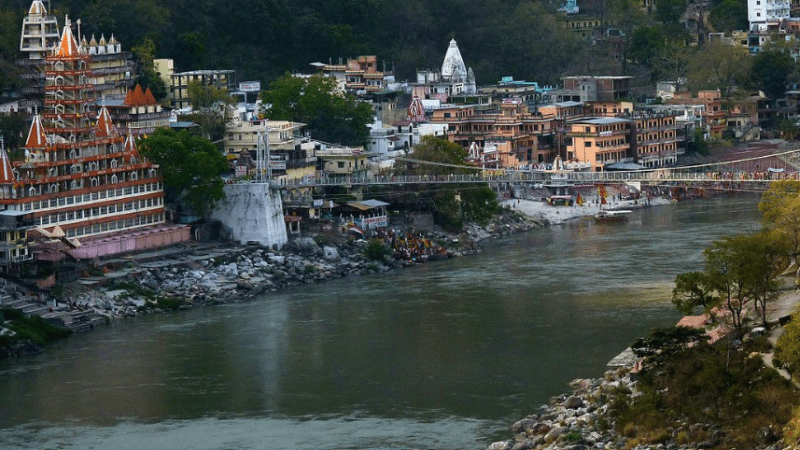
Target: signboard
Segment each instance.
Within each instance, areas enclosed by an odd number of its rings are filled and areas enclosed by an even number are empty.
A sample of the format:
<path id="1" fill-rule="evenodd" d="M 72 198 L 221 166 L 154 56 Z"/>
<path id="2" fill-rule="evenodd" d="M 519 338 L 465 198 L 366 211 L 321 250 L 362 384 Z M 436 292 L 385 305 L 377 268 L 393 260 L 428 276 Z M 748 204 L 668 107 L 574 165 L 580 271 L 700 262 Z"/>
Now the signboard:
<path id="1" fill-rule="evenodd" d="M 270 160 L 270 169 L 275 170 L 286 170 L 286 161 L 280 160 Z"/>
<path id="2" fill-rule="evenodd" d="M 604 131 L 599 133 L 599 136 L 610 136 L 614 133 L 611 131 Z"/>
<path id="3" fill-rule="evenodd" d="M 361 225 L 363 229 L 372 229 L 377 228 L 384 227 L 388 226 L 388 221 L 387 216 L 383 215 L 383 216 L 370 217 L 361 219 Z"/>
<path id="4" fill-rule="evenodd" d="M 501 78 L 501 82 L 504 83 L 509 83 L 513 82 L 513 76 L 505 76 Z"/>
<path id="5" fill-rule="evenodd" d="M 239 91 L 244 92 L 261 92 L 261 86 L 260 81 L 247 81 L 245 82 L 239 82 Z"/>
<path id="6" fill-rule="evenodd" d="M 321 199 L 315 199 L 312 204 L 313 204 L 314 207 L 321 207 L 323 204 L 323 200 Z"/>

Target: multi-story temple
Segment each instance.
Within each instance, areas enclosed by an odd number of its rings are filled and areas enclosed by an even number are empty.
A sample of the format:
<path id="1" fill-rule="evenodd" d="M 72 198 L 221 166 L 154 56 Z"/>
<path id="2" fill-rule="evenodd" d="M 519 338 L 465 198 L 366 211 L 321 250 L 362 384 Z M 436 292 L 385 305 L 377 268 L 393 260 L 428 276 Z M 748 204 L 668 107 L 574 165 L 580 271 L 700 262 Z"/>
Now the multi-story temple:
<path id="1" fill-rule="evenodd" d="M 0 207 L 8 214 L 23 214 L 28 216 L 39 233 L 49 238 L 56 238 L 75 247 L 88 245 L 92 237 L 120 232 L 130 238 L 133 232 L 165 221 L 162 183 L 154 166 L 139 155 L 133 137 L 129 134 L 127 139 L 116 130 L 106 107 L 96 113 L 92 112 L 96 91 L 90 88 L 92 76 L 89 50 L 74 37 L 68 17 L 58 45 L 46 55 L 44 114 L 34 116 L 22 155 L 12 162 L 4 150 L 0 151 L 0 158 L 4 164 L 0 181 Z M 96 256 L 116 252 L 105 246 Z M 118 251 L 131 250 L 131 245 L 120 245 Z"/>
<path id="2" fill-rule="evenodd" d="M 47 56 L 59 42 L 58 22 L 55 16 L 49 13 L 41 0 L 33 0 L 28 12 L 23 21 L 20 43 L 20 52 L 27 57 L 17 60 L 17 65 L 24 69 L 21 78 L 25 79 L 28 85 L 20 90 L 37 105 L 45 94 L 44 88 L 46 77 Z M 124 98 L 132 84 L 134 65 L 131 51 L 123 51 L 121 45 L 113 36 L 108 41 L 102 34 L 100 40 L 96 40 L 93 35 L 88 43 L 85 37 L 78 36 L 77 40 L 91 57 L 86 63 L 92 71 L 87 80 L 87 90 L 93 91 L 93 96 L 98 99 Z M 80 33 L 80 19 L 77 24 Z"/>

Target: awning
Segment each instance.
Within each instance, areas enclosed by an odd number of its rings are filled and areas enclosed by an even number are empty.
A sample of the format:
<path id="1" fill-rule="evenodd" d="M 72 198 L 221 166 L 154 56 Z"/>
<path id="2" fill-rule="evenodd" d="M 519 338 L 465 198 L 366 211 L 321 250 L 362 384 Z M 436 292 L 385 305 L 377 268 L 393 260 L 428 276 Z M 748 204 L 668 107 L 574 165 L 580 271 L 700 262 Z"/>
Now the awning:
<path id="1" fill-rule="evenodd" d="M 605 165 L 604 170 L 639 170 L 646 169 L 646 166 L 641 165 L 636 163 L 626 162 L 619 162 Z"/>

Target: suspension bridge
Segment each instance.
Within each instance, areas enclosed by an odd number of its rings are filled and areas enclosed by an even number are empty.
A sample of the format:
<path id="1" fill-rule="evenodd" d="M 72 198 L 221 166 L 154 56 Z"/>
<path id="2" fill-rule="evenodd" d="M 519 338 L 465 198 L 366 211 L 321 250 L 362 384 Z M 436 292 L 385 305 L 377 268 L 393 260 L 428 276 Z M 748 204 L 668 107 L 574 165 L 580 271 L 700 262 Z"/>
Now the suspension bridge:
<path id="1" fill-rule="evenodd" d="M 502 183 L 551 187 L 566 186 L 578 184 L 606 184 L 637 183 L 654 186 L 687 185 L 709 189 L 727 189 L 764 190 L 774 181 L 786 179 L 800 179 L 800 148 L 777 153 L 771 152 L 740 158 L 687 166 L 624 171 L 579 172 L 565 171 L 532 171 L 501 169 L 486 169 L 474 166 L 446 164 L 398 157 L 398 161 L 420 165 L 439 166 L 436 173 L 413 175 L 332 176 L 298 179 L 275 179 L 268 182 L 272 188 L 280 190 L 291 190 L 316 187 L 338 186 L 353 187 L 357 186 L 455 184 Z M 442 167 L 458 168 L 460 173 L 442 174 Z"/>

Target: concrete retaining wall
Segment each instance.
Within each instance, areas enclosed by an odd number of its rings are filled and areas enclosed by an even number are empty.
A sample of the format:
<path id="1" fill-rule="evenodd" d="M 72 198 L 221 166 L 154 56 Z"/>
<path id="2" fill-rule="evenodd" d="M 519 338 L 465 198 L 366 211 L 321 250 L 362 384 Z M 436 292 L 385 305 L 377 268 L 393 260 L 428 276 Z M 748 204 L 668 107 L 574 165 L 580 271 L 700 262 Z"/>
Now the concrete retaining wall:
<path id="1" fill-rule="evenodd" d="M 251 242 L 257 242 L 262 245 L 270 247 L 274 245 L 281 247 L 288 241 L 283 216 L 281 197 L 278 191 L 270 191 L 268 184 L 229 184 L 224 187 L 226 198 L 218 204 L 212 214 L 212 218 L 220 221 L 230 234 L 232 239 L 244 244 Z"/>

